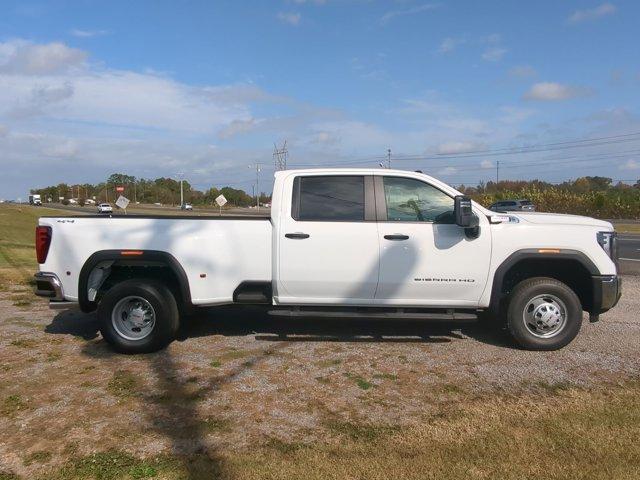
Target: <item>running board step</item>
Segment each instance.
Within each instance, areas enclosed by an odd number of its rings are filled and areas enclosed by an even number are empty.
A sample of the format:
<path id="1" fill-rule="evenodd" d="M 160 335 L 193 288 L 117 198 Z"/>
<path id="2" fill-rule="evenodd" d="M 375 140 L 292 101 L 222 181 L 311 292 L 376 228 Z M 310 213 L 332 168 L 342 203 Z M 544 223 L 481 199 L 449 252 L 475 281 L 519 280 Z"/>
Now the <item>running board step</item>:
<path id="1" fill-rule="evenodd" d="M 373 311 L 345 311 L 293 309 L 276 309 L 268 311 L 268 314 L 272 316 L 287 317 L 309 317 L 332 318 L 348 318 L 371 319 L 401 319 L 424 320 L 451 321 L 477 321 L 477 315 L 473 313 L 447 311 L 445 312 L 414 312 L 392 311 L 377 312 Z"/>

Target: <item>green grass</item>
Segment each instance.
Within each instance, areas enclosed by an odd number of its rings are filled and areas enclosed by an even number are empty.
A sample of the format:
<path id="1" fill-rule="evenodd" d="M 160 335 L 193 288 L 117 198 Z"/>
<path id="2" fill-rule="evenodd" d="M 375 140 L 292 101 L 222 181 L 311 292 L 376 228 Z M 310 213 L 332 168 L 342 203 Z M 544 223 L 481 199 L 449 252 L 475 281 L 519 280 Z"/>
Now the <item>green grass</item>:
<path id="1" fill-rule="evenodd" d="M 52 209 L 13 205 L 0 204 L 0 289 L 7 289 L 14 285 L 27 287 L 37 268 L 35 253 L 35 228 L 40 216 L 49 215 L 66 214 L 70 213 Z M 19 299 L 18 303 L 24 301 Z"/>
<path id="2" fill-rule="evenodd" d="M 615 230 L 619 233 L 621 233 L 640 234 L 640 224 L 631 224 L 615 223 L 614 226 Z"/>
<path id="3" fill-rule="evenodd" d="M 113 395 L 122 399 L 133 397 L 138 395 L 139 385 L 139 380 L 131 372 L 124 370 L 119 370 L 114 373 L 107 386 L 107 390 Z"/>
<path id="4" fill-rule="evenodd" d="M 26 408 L 26 404 L 20 395 L 10 395 L 4 399 L 0 405 L 0 415 L 7 416 L 12 416 L 17 413 L 17 412 Z"/>
<path id="5" fill-rule="evenodd" d="M 100 444 L 95 445 L 97 452 L 86 456 L 76 456 L 71 450 L 61 466 L 27 478 L 62 480 L 109 480 L 154 478 L 172 480 L 222 479 L 227 480 L 289 479 L 324 480 L 352 478 L 373 480 L 400 479 L 476 480 L 498 478 L 508 480 L 533 479 L 573 480 L 636 479 L 640 470 L 640 381 L 588 390 L 571 387 L 560 389 L 541 388 L 539 392 L 521 396 L 507 395 L 466 395 L 457 402 L 454 409 L 437 409 L 404 426 L 352 420 L 332 415 L 320 423 L 321 439 L 308 443 L 274 438 L 246 449 L 231 450 L 223 453 L 201 451 L 195 454 L 176 453 L 145 457 L 123 450 L 100 451 Z M 229 426 L 225 420 L 210 418 L 202 430 L 224 432 Z M 54 459 L 45 452 L 35 452 L 28 461 L 46 463 Z M 0 480 L 19 478 L 6 471 Z"/>

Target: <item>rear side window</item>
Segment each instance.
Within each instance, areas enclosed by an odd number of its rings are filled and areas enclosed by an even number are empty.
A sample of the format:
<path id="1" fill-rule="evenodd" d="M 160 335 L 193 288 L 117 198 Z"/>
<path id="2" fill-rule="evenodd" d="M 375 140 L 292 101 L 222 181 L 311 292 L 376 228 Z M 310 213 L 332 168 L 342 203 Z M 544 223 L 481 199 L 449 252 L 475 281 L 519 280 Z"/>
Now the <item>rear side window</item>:
<path id="1" fill-rule="evenodd" d="M 524 200 L 520 202 L 522 206 L 523 205 L 532 205 L 532 202 L 527 200 Z"/>
<path id="2" fill-rule="evenodd" d="M 294 194 L 292 214 L 294 219 L 302 221 L 363 221 L 365 217 L 365 189 L 363 176 L 305 176 L 297 178 L 294 187 Z"/>

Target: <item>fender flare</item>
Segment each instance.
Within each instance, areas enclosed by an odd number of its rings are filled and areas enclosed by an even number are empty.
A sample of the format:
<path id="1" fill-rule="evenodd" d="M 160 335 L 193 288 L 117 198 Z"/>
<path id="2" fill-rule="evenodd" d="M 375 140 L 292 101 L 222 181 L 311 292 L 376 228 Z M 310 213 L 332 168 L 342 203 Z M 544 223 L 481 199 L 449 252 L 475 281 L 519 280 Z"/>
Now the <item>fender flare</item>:
<path id="1" fill-rule="evenodd" d="M 527 260 L 531 259 L 538 260 L 556 260 L 560 259 L 578 261 L 592 276 L 600 274 L 599 270 L 590 258 L 581 251 L 569 249 L 560 249 L 557 253 L 541 252 L 537 249 L 522 249 L 514 252 L 501 263 L 496 270 L 493 278 L 490 302 L 490 310 L 497 312 L 501 301 L 504 296 L 501 288 L 506 274 L 514 265 L 523 260 Z"/>
<path id="2" fill-rule="evenodd" d="M 103 250 L 95 252 L 86 260 L 81 269 L 78 282 L 78 301 L 81 311 L 88 313 L 97 309 L 97 303 L 89 300 L 88 296 L 87 287 L 89 276 L 91 272 L 100 262 L 112 260 L 113 261 L 126 261 L 127 265 L 138 266 L 143 266 L 146 264 L 162 264 L 169 268 L 175 275 L 178 280 L 178 285 L 183 301 L 186 306 L 192 306 L 190 288 L 188 278 L 183 268 L 176 258 L 169 253 L 163 251 L 151 250 L 141 250 L 135 249 L 136 255 L 134 256 L 123 255 L 122 251 L 128 251 L 125 249 L 120 249 L 116 250 Z"/>

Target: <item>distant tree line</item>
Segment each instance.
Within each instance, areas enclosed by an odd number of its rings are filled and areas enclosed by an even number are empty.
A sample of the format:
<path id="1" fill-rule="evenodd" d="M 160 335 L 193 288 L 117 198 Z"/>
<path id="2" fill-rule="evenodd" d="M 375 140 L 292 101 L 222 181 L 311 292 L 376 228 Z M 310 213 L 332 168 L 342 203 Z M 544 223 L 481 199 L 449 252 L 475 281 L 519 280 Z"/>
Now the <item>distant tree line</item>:
<path id="1" fill-rule="evenodd" d="M 180 205 L 180 181 L 172 178 L 161 177 L 153 180 L 140 178 L 120 173 L 114 173 L 104 182 L 96 184 L 77 184 L 71 185 L 64 183 L 31 190 L 31 193 L 40 194 L 45 202 L 50 198 L 57 203 L 61 198 L 66 203 L 70 199 L 74 199 L 82 205 L 88 199 L 94 199 L 98 202 L 113 202 L 122 194 L 131 201 L 150 204 L 159 203 L 166 205 Z M 243 190 L 227 186 L 220 188 L 213 187 L 205 191 L 195 189 L 187 180 L 183 180 L 183 190 L 184 202 L 196 205 L 212 205 L 217 197 L 221 194 L 226 198 L 230 206 L 245 207 L 255 205 L 256 199 Z M 270 203 L 270 196 L 264 193 L 260 193 L 260 204 Z M 123 186 L 124 192 L 120 193 L 115 188 Z"/>

